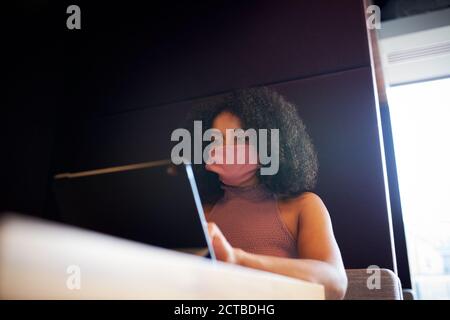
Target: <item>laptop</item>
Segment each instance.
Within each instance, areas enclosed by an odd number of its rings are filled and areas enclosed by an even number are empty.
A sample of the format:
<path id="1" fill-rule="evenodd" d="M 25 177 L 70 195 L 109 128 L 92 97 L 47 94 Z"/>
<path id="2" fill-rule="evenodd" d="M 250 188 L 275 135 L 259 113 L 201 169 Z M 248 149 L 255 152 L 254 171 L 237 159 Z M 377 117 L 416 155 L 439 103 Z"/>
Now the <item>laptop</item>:
<path id="1" fill-rule="evenodd" d="M 62 173 L 54 176 L 54 191 L 59 210 L 59 218 L 61 222 L 87 229 L 164 248 L 178 250 L 208 257 L 215 261 L 215 256 L 207 231 L 207 224 L 193 172 L 191 164 L 173 165 L 169 159 L 73 173 Z"/>

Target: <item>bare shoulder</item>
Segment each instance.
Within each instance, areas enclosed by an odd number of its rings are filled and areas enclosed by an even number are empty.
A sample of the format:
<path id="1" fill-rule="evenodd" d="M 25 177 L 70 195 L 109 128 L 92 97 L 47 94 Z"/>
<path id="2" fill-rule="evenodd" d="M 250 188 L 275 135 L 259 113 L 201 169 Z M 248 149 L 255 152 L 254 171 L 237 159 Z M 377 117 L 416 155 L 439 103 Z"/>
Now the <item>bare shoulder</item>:
<path id="1" fill-rule="evenodd" d="M 324 206 L 324 204 L 321 198 L 316 194 L 312 192 L 305 192 L 294 199 L 297 201 L 298 206 Z"/>
<path id="2" fill-rule="evenodd" d="M 329 214 L 327 209 L 324 203 L 320 197 L 316 194 L 312 192 L 305 192 L 297 196 L 289 199 L 283 200 L 281 206 L 285 208 L 285 210 L 290 212 L 296 216 L 299 222 L 307 220 L 325 220 L 325 221 L 329 219 Z"/>
<path id="3" fill-rule="evenodd" d="M 316 194 L 312 192 L 305 192 L 297 196 L 287 199 L 282 200 L 283 205 L 291 207 L 295 207 L 297 210 L 302 211 L 302 209 L 310 208 L 317 207 L 315 208 L 325 207 L 323 202 L 321 198 Z"/>

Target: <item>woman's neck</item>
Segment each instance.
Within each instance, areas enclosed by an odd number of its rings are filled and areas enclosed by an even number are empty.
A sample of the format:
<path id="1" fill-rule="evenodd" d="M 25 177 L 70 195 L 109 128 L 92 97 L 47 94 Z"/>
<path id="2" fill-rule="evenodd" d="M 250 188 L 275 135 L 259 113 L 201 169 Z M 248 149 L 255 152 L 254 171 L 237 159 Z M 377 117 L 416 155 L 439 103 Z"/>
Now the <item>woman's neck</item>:
<path id="1" fill-rule="evenodd" d="M 258 179 L 257 175 L 253 175 L 252 177 L 238 186 L 239 187 L 249 187 L 257 185 L 259 183 L 259 179 Z"/>

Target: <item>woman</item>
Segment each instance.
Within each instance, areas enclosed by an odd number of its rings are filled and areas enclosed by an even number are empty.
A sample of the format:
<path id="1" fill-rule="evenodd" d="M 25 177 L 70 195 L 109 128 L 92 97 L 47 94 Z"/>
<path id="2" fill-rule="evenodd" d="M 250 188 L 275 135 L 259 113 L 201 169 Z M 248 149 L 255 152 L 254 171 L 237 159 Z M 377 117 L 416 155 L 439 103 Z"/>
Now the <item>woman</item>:
<path id="1" fill-rule="evenodd" d="M 328 211 L 319 196 L 311 192 L 316 182 L 318 167 L 316 154 L 310 138 L 294 106 L 277 93 L 265 88 L 243 90 L 226 96 L 214 105 L 198 109 L 193 119 L 203 121 L 203 129 L 214 128 L 222 132 L 225 146 L 234 145 L 236 141 L 226 141 L 226 129 L 279 129 L 279 171 L 274 175 L 261 175 L 258 165 L 250 166 L 243 164 L 238 168 L 243 172 L 231 172 L 226 165 L 217 165 L 211 164 L 196 166 L 197 177 L 208 223 L 209 232 L 217 258 L 223 261 L 276 273 L 324 285 L 326 299 L 343 299 L 346 290 L 347 280 L 340 252 L 334 236 Z"/>

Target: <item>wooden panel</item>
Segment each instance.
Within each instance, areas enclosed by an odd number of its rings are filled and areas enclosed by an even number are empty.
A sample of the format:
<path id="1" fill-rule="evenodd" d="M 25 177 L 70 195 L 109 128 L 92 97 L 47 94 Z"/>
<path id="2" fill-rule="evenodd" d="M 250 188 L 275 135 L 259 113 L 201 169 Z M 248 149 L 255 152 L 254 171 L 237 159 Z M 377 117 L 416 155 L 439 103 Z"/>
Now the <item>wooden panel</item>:
<path id="1" fill-rule="evenodd" d="M 361 0 L 347 0 L 344 5 L 338 1 L 319 0 L 312 1 L 302 0 L 274 2 L 275 1 L 216 1 L 212 3 L 176 1 L 163 5 L 158 2 L 151 9 L 145 10 L 137 5 L 126 8 L 120 4 L 97 7 L 93 4 L 83 4 L 85 24 L 80 33 L 72 32 L 65 35 L 67 53 L 70 57 L 70 79 L 74 83 L 70 87 L 79 100 L 79 104 L 88 111 L 99 110 L 106 113 L 161 104 L 214 94 L 236 88 L 272 83 L 358 67 L 370 64 L 362 4 Z"/>
<path id="2" fill-rule="evenodd" d="M 170 158 L 171 144 L 170 138 L 172 131 L 186 124 L 186 118 L 192 108 L 195 104 L 202 103 L 202 99 L 195 100 L 152 108 L 148 108 L 124 113 L 100 117 L 95 117 L 75 123 L 73 127 L 69 127 L 61 131 L 64 135 L 59 140 L 54 169 L 54 173 L 68 171 L 72 172 L 148 161 L 152 161 Z"/>

